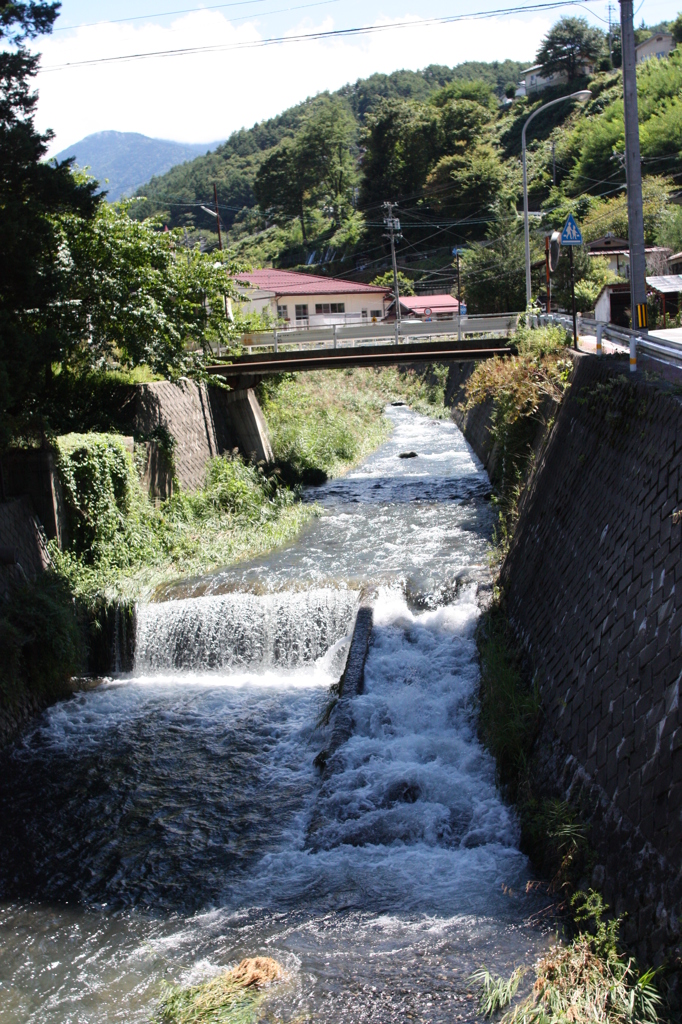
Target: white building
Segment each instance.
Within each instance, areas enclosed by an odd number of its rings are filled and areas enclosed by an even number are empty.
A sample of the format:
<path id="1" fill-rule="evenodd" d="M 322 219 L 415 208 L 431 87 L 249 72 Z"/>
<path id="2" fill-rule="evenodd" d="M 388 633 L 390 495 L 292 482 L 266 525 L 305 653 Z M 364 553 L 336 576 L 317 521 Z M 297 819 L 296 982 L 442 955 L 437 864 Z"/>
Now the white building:
<path id="1" fill-rule="evenodd" d="M 588 249 L 590 257 L 602 257 L 608 259 L 608 269 L 620 277 L 629 279 L 630 253 L 628 240 L 614 236 L 611 232 L 607 232 L 607 234 L 589 243 Z M 659 246 L 646 246 L 644 251 L 648 270 L 655 272 L 667 263 L 670 250 Z"/>
<path id="2" fill-rule="evenodd" d="M 661 59 L 667 56 L 675 47 L 675 43 L 671 34 L 666 33 L 656 33 L 638 45 L 635 49 L 637 63 L 642 63 L 647 60 L 652 58 Z"/>
<path id="3" fill-rule="evenodd" d="M 565 83 L 568 76 L 564 73 L 551 73 L 545 76 L 541 75 L 542 65 L 534 65 L 521 72 L 519 84 L 515 94 L 517 97 L 531 95 L 551 86 Z"/>
<path id="4" fill-rule="evenodd" d="M 269 312 L 272 319 L 288 326 L 302 327 L 378 321 L 384 318 L 387 303 L 388 289 L 357 282 L 285 270 L 269 269 L 257 269 L 236 277 L 237 290 L 247 301 L 240 307 L 247 312 Z"/>

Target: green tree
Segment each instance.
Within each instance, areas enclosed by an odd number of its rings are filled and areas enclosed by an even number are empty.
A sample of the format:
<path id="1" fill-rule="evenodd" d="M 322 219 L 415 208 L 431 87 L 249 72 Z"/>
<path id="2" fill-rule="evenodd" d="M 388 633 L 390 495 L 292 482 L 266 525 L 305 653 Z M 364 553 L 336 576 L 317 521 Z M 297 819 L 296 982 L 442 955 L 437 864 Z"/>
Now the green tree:
<path id="1" fill-rule="evenodd" d="M 410 296 L 415 295 L 414 281 L 402 272 L 398 270 L 398 285 L 401 296 Z M 370 283 L 374 286 L 390 288 L 392 293 L 394 285 L 393 271 L 390 270 L 374 278 L 374 280 Z"/>
<path id="2" fill-rule="evenodd" d="M 50 31 L 59 9 L 59 3 L 7 2 L 0 4 L 0 39 L 11 48 L 0 51 L 0 443 L 6 440 L 16 417 L 28 406 L 35 405 L 40 394 L 50 385 L 52 363 L 63 355 L 65 340 L 50 314 L 58 307 L 60 282 L 58 234 L 55 229 L 54 214 L 73 211 L 86 218 L 94 215 L 98 202 L 94 197 L 96 182 L 74 179 L 68 161 L 57 165 L 43 162 L 52 133 L 39 134 L 33 122 L 37 97 L 29 88 L 38 69 L 39 56 L 29 52 L 24 44 L 41 33 Z"/>
<path id="3" fill-rule="evenodd" d="M 484 244 L 472 243 L 465 251 L 462 258 L 462 281 L 469 312 L 501 312 L 516 311 L 525 308 L 525 269 L 524 242 L 522 226 L 514 211 L 498 207 L 497 214 L 490 240 Z"/>
<path id="4" fill-rule="evenodd" d="M 441 154 L 440 113 L 435 106 L 397 100 L 388 100 L 382 102 L 367 118 L 366 127 L 361 136 L 361 141 L 365 151 L 362 163 L 363 176 L 360 192 L 360 208 L 377 205 L 387 199 L 399 200 L 408 196 L 415 196 L 421 191 L 430 170 Z"/>
<path id="5" fill-rule="evenodd" d="M 591 27 L 584 17 L 564 17 L 553 26 L 545 37 L 536 55 L 536 61 L 541 67 L 544 75 L 565 73 L 570 81 L 583 75 L 585 65 L 594 65 L 601 57 L 604 47 L 604 34 L 599 29 Z"/>
<path id="6" fill-rule="evenodd" d="M 355 160 L 353 154 L 357 132 L 357 127 L 347 107 L 338 98 L 322 97 L 305 118 L 295 138 L 295 146 L 300 163 L 306 168 L 310 185 L 311 200 L 330 210 L 337 225 L 343 220 L 351 206 L 352 190 L 357 178 Z"/>
<path id="7" fill-rule="evenodd" d="M 459 222 L 480 220 L 499 202 L 504 189 L 506 173 L 497 153 L 490 145 L 478 145 L 471 149 L 460 146 L 455 154 L 443 157 L 436 165 L 428 176 L 424 190 L 429 203 L 436 212 L 451 217 Z M 480 231 L 480 224 L 473 228 L 474 232 Z"/>
<path id="8" fill-rule="evenodd" d="M 320 98 L 302 120 L 299 129 L 292 138 L 284 139 L 262 164 L 254 181 L 254 191 L 261 210 L 279 220 L 295 217 L 299 218 L 304 242 L 307 238 L 306 211 L 316 206 L 320 206 L 331 213 L 337 224 L 341 222 L 351 206 L 352 189 L 356 179 L 355 162 L 352 153 L 356 129 L 353 119 L 344 104 L 338 99 L 326 96 Z"/>
<path id="9" fill-rule="evenodd" d="M 676 44 L 678 45 L 682 44 L 682 12 L 680 12 L 672 23 L 670 29 L 671 33 Z"/>
<path id="10" fill-rule="evenodd" d="M 102 204 L 95 217 L 89 220 L 73 214 L 60 216 L 57 221 L 61 302 L 48 314 L 66 340 L 62 352 L 63 368 L 88 370 L 100 365 L 133 367 L 144 363 L 165 377 L 187 372 L 198 366 L 197 350 L 228 344 L 236 329 L 226 317 L 224 295 L 234 291 L 226 274 L 241 271 L 224 253 L 220 262 L 216 253 L 206 254 L 182 246 L 182 231 L 164 232 L 157 221 L 135 221 L 128 215 L 134 200 L 113 205 Z"/>
<path id="11" fill-rule="evenodd" d="M 299 161 L 297 148 L 293 139 L 285 139 L 262 163 L 253 185 L 254 193 L 259 205 L 265 214 L 279 221 L 297 217 L 300 222 L 303 240 L 307 240 L 305 216 L 308 195 L 313 184 L 313 179 L 309 168 Z"/>

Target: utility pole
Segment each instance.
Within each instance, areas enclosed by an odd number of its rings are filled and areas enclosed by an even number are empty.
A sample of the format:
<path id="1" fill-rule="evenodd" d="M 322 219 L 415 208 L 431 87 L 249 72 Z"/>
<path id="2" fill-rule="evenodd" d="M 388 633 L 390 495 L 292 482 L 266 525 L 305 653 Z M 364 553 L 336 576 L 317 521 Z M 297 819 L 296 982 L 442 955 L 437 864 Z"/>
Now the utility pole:
<path id="1" fill-rule="evenodd" d="M 612 68 L 613 67 L 612 50 L 612 14 L 614 10 L 613 4 L 609 0 L 608 7 L 608 44 L 609 60 Z"/>
<path id="2" fill-rule="evenodd" d="M 215 213 L 218 235 L 219 249 L 222 253 L 223 248 L 222 243 L 220 220 L 217 197 L 217 186 L 214 181 L 214 199 Z M 230 319 L 227 294 L 225 292 L 224 299 L 226 319 Z M 220 343 L 219 345 L 219 357 L 220 355 Z"/>
<path id="3" fill-rule="evenodd" d="M 552 139 L 552 151 L 553 185 L 556 186 L 556 164 L 555 145 L 555 141 L 556 140 Z"/>
<path id="4" fill-rule="evenodd" d="M 394 285 L 394 294 L 397 324 L 401 323 L 399 289 L 397 265 L 395 249 L 395 242 L 396 238 L 400 238 L 400 221 L 393 216 L 393 211 L 397 204 L 390 202 L 384 202 L 383 207 L 385 212 L 384 223 L 388 232 L 384 237 L 388 237 L 390 241 L 391 249 Z"/>
<path id="5" fill-rule="evenodd" d="M 630 280 L 632 323 L 633 329 L 647 332 L 646 265 L 644 243 L 641 164 L 638 117 L 635 46 L 633 16 L 633 0 L 619 0 L 620 4 L 625 137 L 625 156 L 628 206 L 628 227 L 630 258 Z M 634 338 L 631 343 L 630 362 L 631 371 L 636 371 L 636 353 Z"/>

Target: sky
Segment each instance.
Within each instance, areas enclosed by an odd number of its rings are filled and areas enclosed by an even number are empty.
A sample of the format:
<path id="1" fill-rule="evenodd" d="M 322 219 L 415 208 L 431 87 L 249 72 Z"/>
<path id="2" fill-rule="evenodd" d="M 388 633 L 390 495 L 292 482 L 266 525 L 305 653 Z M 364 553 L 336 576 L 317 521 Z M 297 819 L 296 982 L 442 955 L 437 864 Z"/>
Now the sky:
<path id="1" fill-rule="evenodd" d="M 42 53 L 41 71 L 36 80 L 39 93 L 37 127 L 57 133 L 49 152 L 58 152 L 91 133 L 104 130 L 126 131 L 186 142 L 210 142 L 276 114 L 308 97 L 377 72 L 422 68 L 432 63 L 454 65 L 466 60 L 502 60 L 506 58 L 531 62 L 543 36 L 562 13 L 582 15 L 603 28 L 608 18 L 608 0 L 594 0 L 562 10 L 519 11 L 515 4 L 513 13 L 445 25 L 423 24 L 430 19 L 513 7 L 508 0 L 407 0 L 234 0 L 226 5 L 210 0 L 65 0 L 53 34 L 36 40 L 32 47 Z M 386 26 L 385 30 L 364 36 L 281 43 L 258 48 L 245 46 L 266 38 L 359 27 L 369 25 Z M 681 0 L 646 0 L 635 7 L 637 25 L 644 18 L 650 25 L 676 16 Z M 215 47 L 212 51 L 64 68 L 76 62 L 192 47 Z M 614 0 L 612 17 L 619 17 L 619 4 Z M 536 6 L 540 0 L 527 0 L 527 6 Z M 390 27 L 408 21 L 409 27 Z"/>

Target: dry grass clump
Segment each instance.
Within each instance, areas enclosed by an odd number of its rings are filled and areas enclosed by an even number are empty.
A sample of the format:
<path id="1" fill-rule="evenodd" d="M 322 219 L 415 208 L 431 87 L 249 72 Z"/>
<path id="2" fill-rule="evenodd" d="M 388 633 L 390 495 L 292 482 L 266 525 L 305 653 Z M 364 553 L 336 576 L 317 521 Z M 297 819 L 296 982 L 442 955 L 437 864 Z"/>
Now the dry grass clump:
<path id="1" fill-rule="evenodd" d="M 164 995 L 156 1018 L 159 1024 L 252 1024 L 257 1018 L 257 1011 L 265 996 L 264 989 L 269 985 L 286 977 L 284 970 L 274 959 L 267 957 L 245 958 L 237 967 L 201 984 L 185 988 L 170 988 Z"/>

